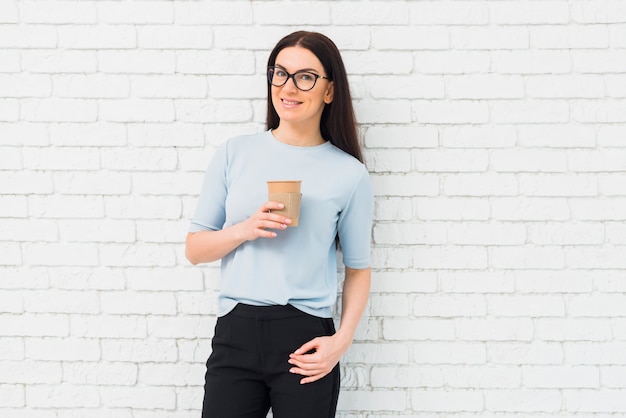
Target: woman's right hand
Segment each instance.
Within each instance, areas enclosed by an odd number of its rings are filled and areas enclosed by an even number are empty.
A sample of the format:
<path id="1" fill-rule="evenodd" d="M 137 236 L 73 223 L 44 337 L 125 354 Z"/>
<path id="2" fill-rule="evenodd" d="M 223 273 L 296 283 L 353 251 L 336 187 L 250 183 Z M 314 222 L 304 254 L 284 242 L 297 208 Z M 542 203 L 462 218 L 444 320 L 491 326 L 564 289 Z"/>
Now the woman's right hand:
<path id="1" fill-rule="evenodd" d="M 241 223 L 237 224 L 237 228 L 240 230 L 241 238 L 246 241 L 252 241 L 258 238 L 273 238 L 277 236 L 276 232 L 269 230 L 272 229 L 282 230 L 286 229 L 291 220 L 281 215 L 275 213 L 271 213 L 272 210 L 279 210 L 284 208 L 283 203 L 268 201 L 263 204 L 253 215 Z"/>

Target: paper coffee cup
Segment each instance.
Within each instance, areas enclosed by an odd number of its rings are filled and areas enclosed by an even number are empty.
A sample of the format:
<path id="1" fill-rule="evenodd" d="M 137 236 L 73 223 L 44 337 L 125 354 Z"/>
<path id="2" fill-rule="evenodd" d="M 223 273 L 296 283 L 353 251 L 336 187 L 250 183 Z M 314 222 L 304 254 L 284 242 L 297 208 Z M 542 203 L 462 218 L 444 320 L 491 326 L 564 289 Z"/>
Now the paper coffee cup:
<path id="1" fill-rule="evenodd" d="M 268 200 L 271 201 L 283 203 L 284 208 L 280 210 L 272 210 L 272 213 L 276 213 L 291 219 L 292 222 L 287 225 L 293 227 L 298 226 L 301 198 L 301 180 L 286 180 L 284 181 L 268 181 Z"/>

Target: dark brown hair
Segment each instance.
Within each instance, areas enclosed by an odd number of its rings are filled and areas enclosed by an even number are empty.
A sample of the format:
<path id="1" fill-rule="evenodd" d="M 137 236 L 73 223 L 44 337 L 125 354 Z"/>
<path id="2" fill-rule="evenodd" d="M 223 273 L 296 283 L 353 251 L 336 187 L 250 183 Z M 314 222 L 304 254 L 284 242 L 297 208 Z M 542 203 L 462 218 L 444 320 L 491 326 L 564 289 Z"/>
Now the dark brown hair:
<path id="1" fill-rule="evenodd" d="M 345 67 L 339 51 L 335 44 L 326 36 L 316 32 L 298 31 L 281 38 L 272 51 L 268 60 L 268 66 L 273 66 L 280 51 L 288 47 L 298 46 L 309 50 L 318 58 L 324 68 L 326 75 L 334 84 L 333 101 L 325 106 L 321 117 L 320 126 L 322 137 L 340 149 L 363 162 L 361 151 L 358 140 L 357 126 Z M 274 129 L 278 127 L 280 119 L 272 104 L 271 93 L 271 85 L 268 81 L 266 129 Z"/>

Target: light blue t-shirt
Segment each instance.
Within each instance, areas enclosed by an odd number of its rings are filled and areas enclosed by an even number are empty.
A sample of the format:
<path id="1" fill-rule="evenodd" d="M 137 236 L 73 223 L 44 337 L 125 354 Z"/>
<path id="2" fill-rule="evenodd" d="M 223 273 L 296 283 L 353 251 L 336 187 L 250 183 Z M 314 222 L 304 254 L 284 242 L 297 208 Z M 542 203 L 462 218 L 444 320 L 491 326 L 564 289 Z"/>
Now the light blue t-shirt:
<path id="1" fill-rule="evenodd" d="M 337 262 L 335 238 L 338 233 L 345 266 L 356 269 L 370 267 L 370 248 L 373 207 L 373 194 L 368 171 L 358 160 L 328 142 L 314 147 L 291 146 L 278 141 L 270 131 L 232 138 L 218 148 L 206 172 L 195 215 L 188 231 L 219 230 L 247 219 L 267 201 L 267 180 L 301 180 L 302 199 L 298 226 L 276 231 L 277 238 L 260 238 L 242 244 L 222 259 L 221 291 L 218 300 L 218 315 L 223 316 L 232 310 L 239 302 L 258 306 L 290 304 L 303 311 L 319 317 L 331 317 L 337 294 Z"/>

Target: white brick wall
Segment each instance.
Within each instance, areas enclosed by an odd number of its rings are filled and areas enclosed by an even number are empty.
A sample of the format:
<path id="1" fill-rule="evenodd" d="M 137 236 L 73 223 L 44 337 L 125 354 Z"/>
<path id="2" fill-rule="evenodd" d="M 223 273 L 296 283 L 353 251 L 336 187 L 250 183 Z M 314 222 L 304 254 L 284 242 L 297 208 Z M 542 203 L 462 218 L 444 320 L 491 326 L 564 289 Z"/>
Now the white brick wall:
<path id="1" fill-rule="evenodd" d="M 138 418 L 199 416 L 205 362 L 209 352 L 219 280 L 217 266 L 191 267 L 184 259 L 183 243 L 205 167 L 216 146 L 231 135 L 263 129 L 265 88 L 264 67 L 269 50 L 281 36 L 301 27 L 325 32 L 339 44 L 349 71 L 367 160 L 376 192 L 372 296 L 354 344 L 343 360 L 343 390 L 337 415 L 346 418 L 417 418 L 626 417 L 626 2 L 620 0 L 310 1 L 210 1 L 0 0 L 0 416 L 8 418 Z"/>

